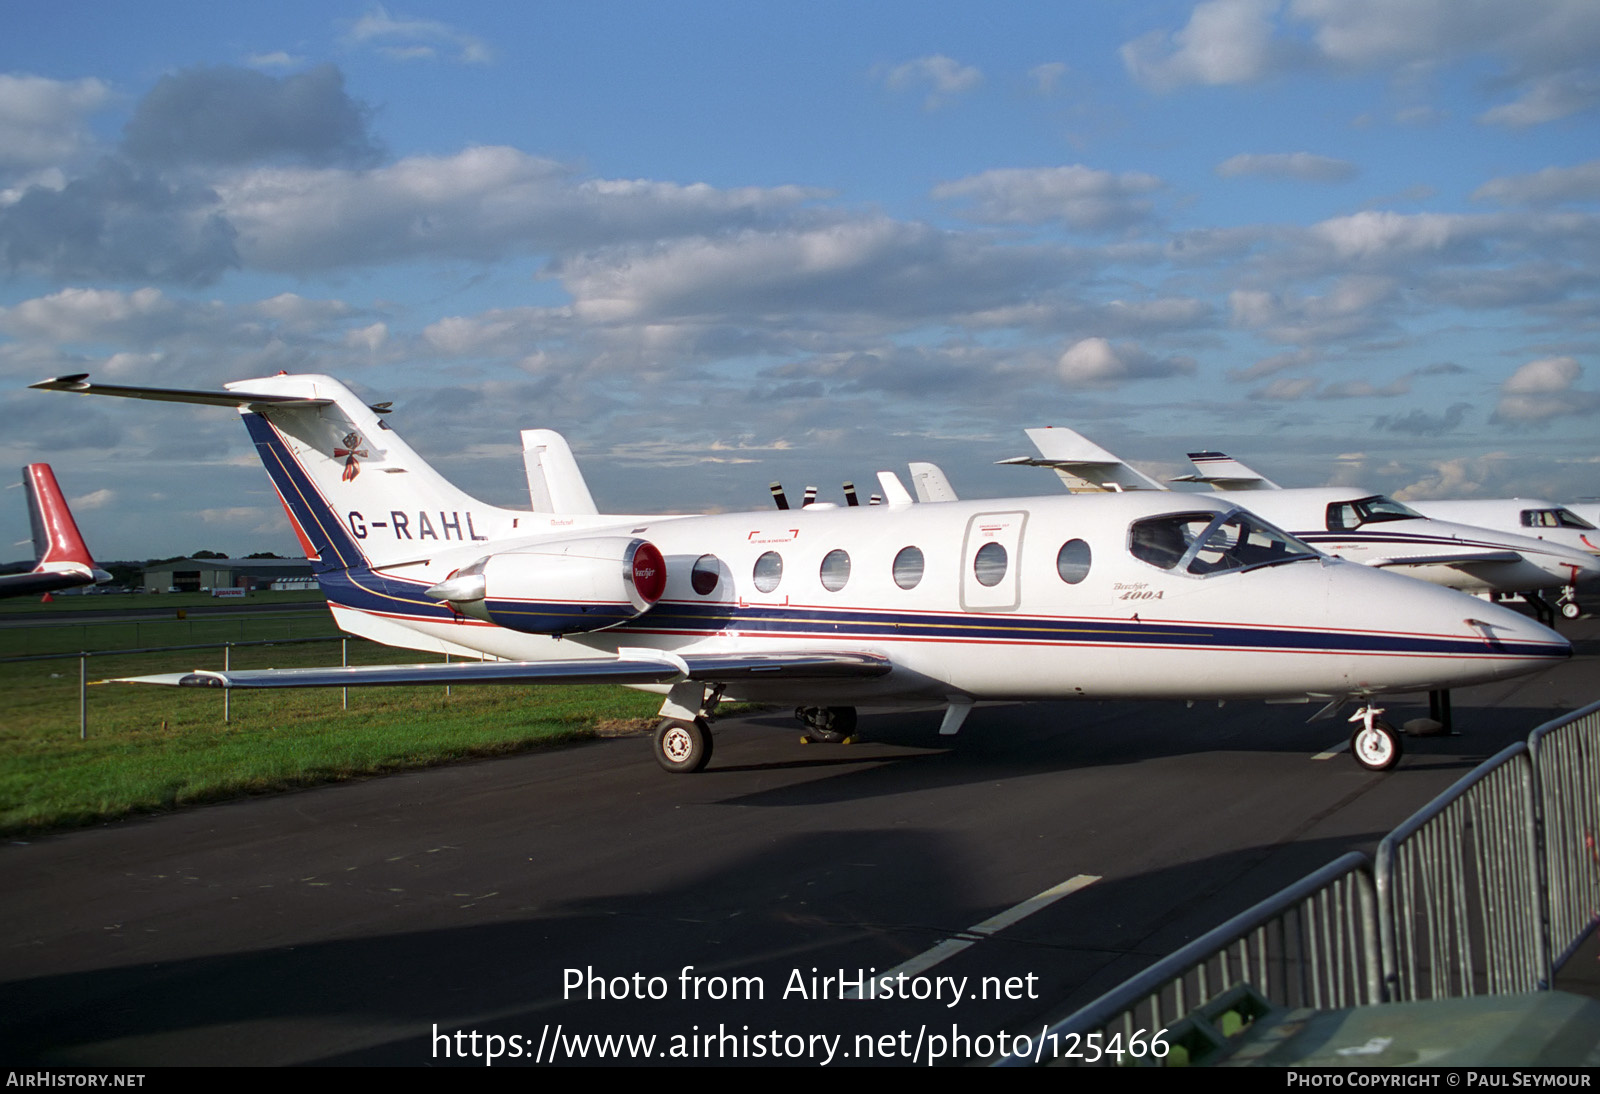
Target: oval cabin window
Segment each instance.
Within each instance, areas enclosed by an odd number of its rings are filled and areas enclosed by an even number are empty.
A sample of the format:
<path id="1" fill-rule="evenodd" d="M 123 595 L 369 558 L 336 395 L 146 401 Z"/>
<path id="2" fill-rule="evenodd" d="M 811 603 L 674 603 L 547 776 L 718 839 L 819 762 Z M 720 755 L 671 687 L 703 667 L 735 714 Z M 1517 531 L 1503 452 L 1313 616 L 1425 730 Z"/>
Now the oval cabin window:
<path id="1" fill-rule="evenodd" d="M 1089 545 L 1081 539 L 1074 539 L 1065 543 L 1058 552 L 1057 563 L 1058 574 L 1065 583 L 1076 584 L 1082 581 L 1089 573 L 1091 562 L 1091 553 Z"/>
<path id="2" fill-rule="evenodd" d="M 892 572 L 894 581 L 899 588 L 907 590 L 915 588 L 920 582 L 924 574 L 925 562 L 923 552 L 915 546 L 904 547 L 894 558 Z"/>
<path id="3" fill-rule="evenodd" d="M 975 576 L 980 585 L 991 587 L 998 585 L 1006 576 L 1008 557 L 1004 546 L 996 542 L 989 542 L 979 548 L 974 559 Z"/>
<path id="4" fill-rule="evenodd" d="M 823 587 L 830 592 L 836 592 L 844 588 L 850 577 L 850 557 L 845 551 L 837 549 L 828 553 L 822 561 L 819 574 Z"/>
<path id="5" fill-rule="evenodd" d="M 779 585 L 782 575 L 782 558 L 777 552 L 768 551 L 762 554 L 756 561 L 753 571 L 753 581 L 757 589 L 764 593 L 770 593 Z"/>

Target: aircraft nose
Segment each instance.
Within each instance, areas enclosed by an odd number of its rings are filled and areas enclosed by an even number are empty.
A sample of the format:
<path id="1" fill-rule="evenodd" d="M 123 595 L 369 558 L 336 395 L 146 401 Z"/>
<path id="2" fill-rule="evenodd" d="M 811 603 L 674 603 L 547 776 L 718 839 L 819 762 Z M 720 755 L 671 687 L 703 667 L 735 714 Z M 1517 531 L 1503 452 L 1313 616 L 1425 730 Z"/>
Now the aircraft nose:
<path id="1" fill-rule="evenodd" d="M 1497 653 L 1510 662 L 1520 662 L 1527 667 L 1514 671 L 1523 671 L 1570 658 L 1573 650 L 1570 641 L 1559 633 L 1510 608 L 1485 602 L 1469 606 L 1471 610 L 1461 621 L 1468 632 L 1483 642 L 1492 655 Z"/>

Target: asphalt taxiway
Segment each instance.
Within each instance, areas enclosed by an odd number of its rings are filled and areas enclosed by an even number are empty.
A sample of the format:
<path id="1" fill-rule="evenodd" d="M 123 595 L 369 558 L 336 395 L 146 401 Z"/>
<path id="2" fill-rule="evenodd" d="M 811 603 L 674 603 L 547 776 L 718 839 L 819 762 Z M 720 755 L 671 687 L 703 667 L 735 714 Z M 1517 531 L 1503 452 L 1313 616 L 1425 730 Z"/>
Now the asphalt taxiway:
<path id="1" fill-rule="evenodd" d="M 804 746 L 786 712 L 719 722 L 711 768 L 695 777 L 663 774 L 642 736 L 234 802 L 24 841 L 1 847 L 0 1054 L 14 1066 L 310 1063 L 481 1064 L 488 1045 L 532 1055 L 601 1051 L 592 1034 L 658 1037 L 608 1045 L 627 1062 L 661 1062 L 674 1049 L 728 1062 L 908 1063 L 946 1037 L 959 1058 L 959 1037 L 1037 1029 L 1231 915 L 1349 849 L 1370 850 L 1387 831 L 1478 763 L 1550 717 L 1600 698 L 1600 622 L 1563 624 L 1575 659 L 1537 676 L 1455 693 L 1456 736 L 1410 739 L 1400 768 L 1383 776 L 1360 770 L 1346 755 L 1314 760 L 1348 735 L 1343 721 L 1307 725 L 1308 707 L 1090 703 L 980 706 L 955 742 L 937 737 L 937 712 L 865 714 L 865 744 Z M 907 969 L 894 998 L 839 999 L 840 980 Z M 1392 705 L 1400 720 L 1427 713 L 1420 698 Z"/>

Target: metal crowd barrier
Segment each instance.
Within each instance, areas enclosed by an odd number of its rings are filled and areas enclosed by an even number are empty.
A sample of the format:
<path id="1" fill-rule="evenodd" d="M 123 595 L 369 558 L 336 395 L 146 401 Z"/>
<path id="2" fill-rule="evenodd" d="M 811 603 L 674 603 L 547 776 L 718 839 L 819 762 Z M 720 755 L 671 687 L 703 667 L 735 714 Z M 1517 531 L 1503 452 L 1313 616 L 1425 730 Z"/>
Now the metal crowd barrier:
<path id="1" fill-rule="evenodd" d="M 1096 1054 L 1098 1064 L 1161 1063 L 1146 1050 L 1152 1035 L 1165 1029 L 1174 1048 L 1204 1050 L 1230 1035 L 1219 1019 L 1238 1027 L 1269 1007 L 1324 1009 L 1548 989 L 1558 968 L 1600 922 L 1600 702 L 1541 725 L 1529 738 L 1491 757 L 1380 842 L 1376 863 L 1353 851 L 1218 927 L 1048 1029 L 1052 1042 L 1128 1046 L 1139 1033 L 1138 1053 Z M 1026 1066 L 1036 1061 L 1017 1055 L 1000 1066 Z M 1055 1064 L 1091 1063 L 1054 1053 Z"/>
<path id="2" fill-rule="evenodd" d="M 1528 745 L 1539 793 L 1544 879 L 1553 967 L 1561 966 L 1584 940 L 1600 914 L 1600 702 L 1543 725 L 1530 734 Z"/>
<path id="3" fill-rule="evenodd" d="M 1341 1008 L 1377 1002 L 1381 986 L 1376 924 L 1376 905 L 1367 855 L 1352 851 L 1183 947 L 1048 1030 L 1057 1044 L 1099 1035 L 1095 1043 L 1128 1046 L 1140 1034 L 1145 1044 L 1154 1032 L 1174 1027 L 1198 1008 L 1247 984 L 1255 996 L 1282 1007 Z M 1135 1061 L 1133 1052 L 1109 1053 L 1085 1061 L 1110 1065 Z M 1033 1060 L 1015 1056 L 1003 1066 L 1028 1066 Z M 1161 1060 L 1140 1052 L 1140 1060 L 1157 1063 Z"/>
<path id="4" fill-rule="evenodd" d="M 1518 742 L 1489 759 L 1394 830 L 1378 846 L 1374 873 L 1379 902 L 1386 1001 L 1406 1001 L 1534 991 L 1550 987 L 1550 966 L 1542 920 L 1533 770 L 1526 743 Z"/>

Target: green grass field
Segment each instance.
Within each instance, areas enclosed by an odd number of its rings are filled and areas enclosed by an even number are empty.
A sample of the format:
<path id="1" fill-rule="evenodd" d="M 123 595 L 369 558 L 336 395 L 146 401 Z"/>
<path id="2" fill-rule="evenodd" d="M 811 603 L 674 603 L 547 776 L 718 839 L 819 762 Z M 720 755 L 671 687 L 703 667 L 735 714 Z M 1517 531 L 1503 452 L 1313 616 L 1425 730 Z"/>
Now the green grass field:
<path id="1" fill-rule="evenodd" d="M 222 691 L 107 684 L 87 688 L 87 740 L 79 739 L 78 658 L 0 664 L 0 833 L 21 834 L 237 796 L 536 748 L 588 737 L 606 728 L 647 729 L 661 700 L 656 696 L 611 686 L 564 687 L 476 686 L 350 689 L 346 711 L 338 689 L 233 693 L 226 725 Z M 128 622 L 107 622 L 52 628 L 0 629 L 0 659 L 54 650 L 129 648 L 136 640 Z M 266 617 L 192 622 L 199 630 L 161 632 L 142 622 L 137 638 L 140 646 L 285 638 L 287 620 L 274 613 Z M 94 656 L 87 660 L 87 679 L 222 667 L 221 648 L 157 654 Z M 339 642 L 237 647 L 230 654 L 233 668 L 339 664 Z M 432 656 L 349 640 L 350 664 L 373 664 L 438 660 Z M 337 633 L 326 610 L 294 619 L 294 637 Z M 92 597 L 103 607 L 142 606 L 150 597 Z"/>

